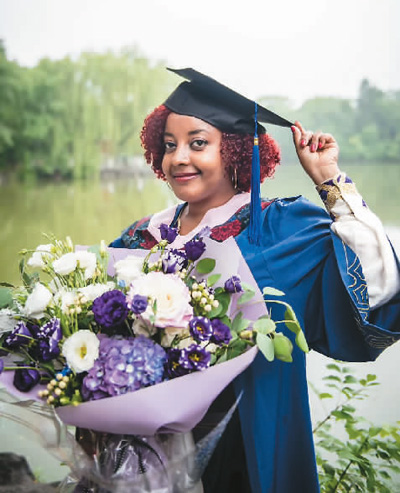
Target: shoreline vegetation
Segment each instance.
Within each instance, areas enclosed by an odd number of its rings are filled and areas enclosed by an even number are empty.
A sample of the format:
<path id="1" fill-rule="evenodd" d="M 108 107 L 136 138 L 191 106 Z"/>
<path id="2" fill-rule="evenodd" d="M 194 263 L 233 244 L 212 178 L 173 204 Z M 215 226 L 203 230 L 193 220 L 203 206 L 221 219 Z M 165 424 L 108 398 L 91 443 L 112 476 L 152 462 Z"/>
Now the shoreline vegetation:
<path id="1" fill-rule="evenodd" d="M 110 176 L 146 176 L 149 171 L 142 157 L 139 137 L 144 117 L 169 94 L 177 84 L 176 77 L 165 70 L 165 62 L 146 59 L 137 47 L 126 47 L 117 52 L 109 51 L 100 53 L 84 52 L 74 59 L 67 57 L 60 60 L 41 59 L 34 67 L 25 67 L 7 58 L 5 43 L 0 40 L 0 186 L 9 173 L 23 180 L 32 178 L 50 180 L 92 179 L 103 174 Z M 341 147 L 341 163 L 370 164 L 376 162 L 383 164 L 398 163 L 400 154 L 400 90 L 384 92 L 365 79 L 360 82 L 358 98 L 354 100 L 332 97 L 317 97 L 306 101 L 297 109 L 289 97 L 260 96 L 257 102 L 289 119 L 302 121 L 307 128 L 316 130 L 321 129 L 334 135 Z M 297 161 L 293 148 L 291 133 L 284 129 L 268 127 L 267 131 L 279 142 L 282 152 L 282 162 L 289 164 Z"/>

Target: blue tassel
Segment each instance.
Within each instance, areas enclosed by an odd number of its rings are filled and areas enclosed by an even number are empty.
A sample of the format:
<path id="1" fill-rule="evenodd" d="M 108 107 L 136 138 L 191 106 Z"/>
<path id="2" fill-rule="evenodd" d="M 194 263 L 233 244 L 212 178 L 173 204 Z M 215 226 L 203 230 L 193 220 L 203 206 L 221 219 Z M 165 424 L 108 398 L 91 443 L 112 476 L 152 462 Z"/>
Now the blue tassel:
<path id="1" fill-rule="evenodd" d="M 249 229 L 249 241 L 254 244 L 259 245 L 261 236 L 261 218 L 262 212 L 261 203 L 260 180 L 260 160 L 258 140 L 257 117 L 257 103 L 255 103 L 255 129 L 253 150 L 252 159 L 251 186 L 250 218 Z"/>

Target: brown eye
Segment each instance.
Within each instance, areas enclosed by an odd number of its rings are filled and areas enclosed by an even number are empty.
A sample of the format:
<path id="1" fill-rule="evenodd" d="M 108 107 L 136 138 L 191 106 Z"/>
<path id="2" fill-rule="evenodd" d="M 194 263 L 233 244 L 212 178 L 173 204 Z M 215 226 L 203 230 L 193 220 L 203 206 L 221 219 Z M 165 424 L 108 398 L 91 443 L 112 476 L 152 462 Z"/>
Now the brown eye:
<path id="1" fill-rule="evenodd" d="M 191 147 L 196 150 L 200 150 L 204 148 L 208 143 L 206 140 L 202 139 L 196 139 L 191 143 Z"/>
<path id="2" fill-rule="evenodd" d="M 176 144 L 175 144 L 172 142 L 164 142 L 164 146 L 165 152 L 170 152 L 176 148 Z"/>

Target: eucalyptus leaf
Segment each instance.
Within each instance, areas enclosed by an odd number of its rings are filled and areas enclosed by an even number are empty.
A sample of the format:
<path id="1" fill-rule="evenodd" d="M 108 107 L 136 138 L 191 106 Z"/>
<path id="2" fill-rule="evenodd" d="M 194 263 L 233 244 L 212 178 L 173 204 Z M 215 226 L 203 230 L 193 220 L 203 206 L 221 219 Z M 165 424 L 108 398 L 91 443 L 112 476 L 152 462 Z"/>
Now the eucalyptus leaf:
<path id="1" fill-rule="evenodd" d="M 308 353 L 309 351 L 309 347 L 304 334 L 300 329 L 300 333 L 299 331 L 296 336 L 295 341 L 297 345 L 303 352 Z"/>
<path id="2" fill-rule="evenodd" d="M 259 349 L 268 361 L 272 362 L 274 359 L 275 354 L 273 341 L 269 336 L 262 333 L 257 333 L 256 338 L 256 343 Z"/>
<path id="3" fill-rule="evenodd" d="M 214 270 L 216 263 L 215 259 L 209 258 L 205 258 L 201 260 L 196 264 L 196 270 L 201 274 L 208 274 Z"/>
<path id="4" fill-rule="evenodd" d="M 239 312 L 235 317 L 232 323 L 232 331 L 239 333 L 243 330 L 247 329 L 248 328 L 250 324 L 249 320 L 243 318 L 243 313 Z"/>
<path id="5" fill-rule="evenodd" d="M 270 296 L 270 295 L 275 296 L 284 296 L 285 294 L 285 293 L 275 288 L 270 287 L 266 287 L 264 288 L 263 289 L 263 295 Z"/>
<path id="6" fill-rule="evenodd" d="M 293 346 L 290 340 L 286 336 L 281 333 L 276 333 L 273 340 L 275 355 L 276 358 L 281 360 L 285 362 L 292 362 L 293 360 L 291 355 L 293 350 Z"/>
<path id="7" fill-rule="evenodd" d="M 270 318 L 267 316 L 263 316 L 265 317 L 260 317 L 253 325 L 253 329 L 259 333 L 266 334 L 268 334 L 274 332 L 276 328 L 276 325 L 274 321 Z"/>

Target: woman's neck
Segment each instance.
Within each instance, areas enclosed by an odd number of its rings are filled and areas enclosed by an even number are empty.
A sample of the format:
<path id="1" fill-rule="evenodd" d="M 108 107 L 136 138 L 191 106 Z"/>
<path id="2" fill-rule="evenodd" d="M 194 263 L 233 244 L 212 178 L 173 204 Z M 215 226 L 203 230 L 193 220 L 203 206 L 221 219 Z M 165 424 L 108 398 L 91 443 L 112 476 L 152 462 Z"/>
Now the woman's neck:
<path id="1" fill-rule="evenodd" d="M 225 199 L 215 203 L 211 206 L 200 203 L 188 203 L 181 211 L 180 216 L 178 220 L 179 228 L 179 234 L 183 236 L 188 234 L 200 224 L 206 213 L 210 210 L 223 205 L 230 201 L 235 194 L 233 194 Z"/>

